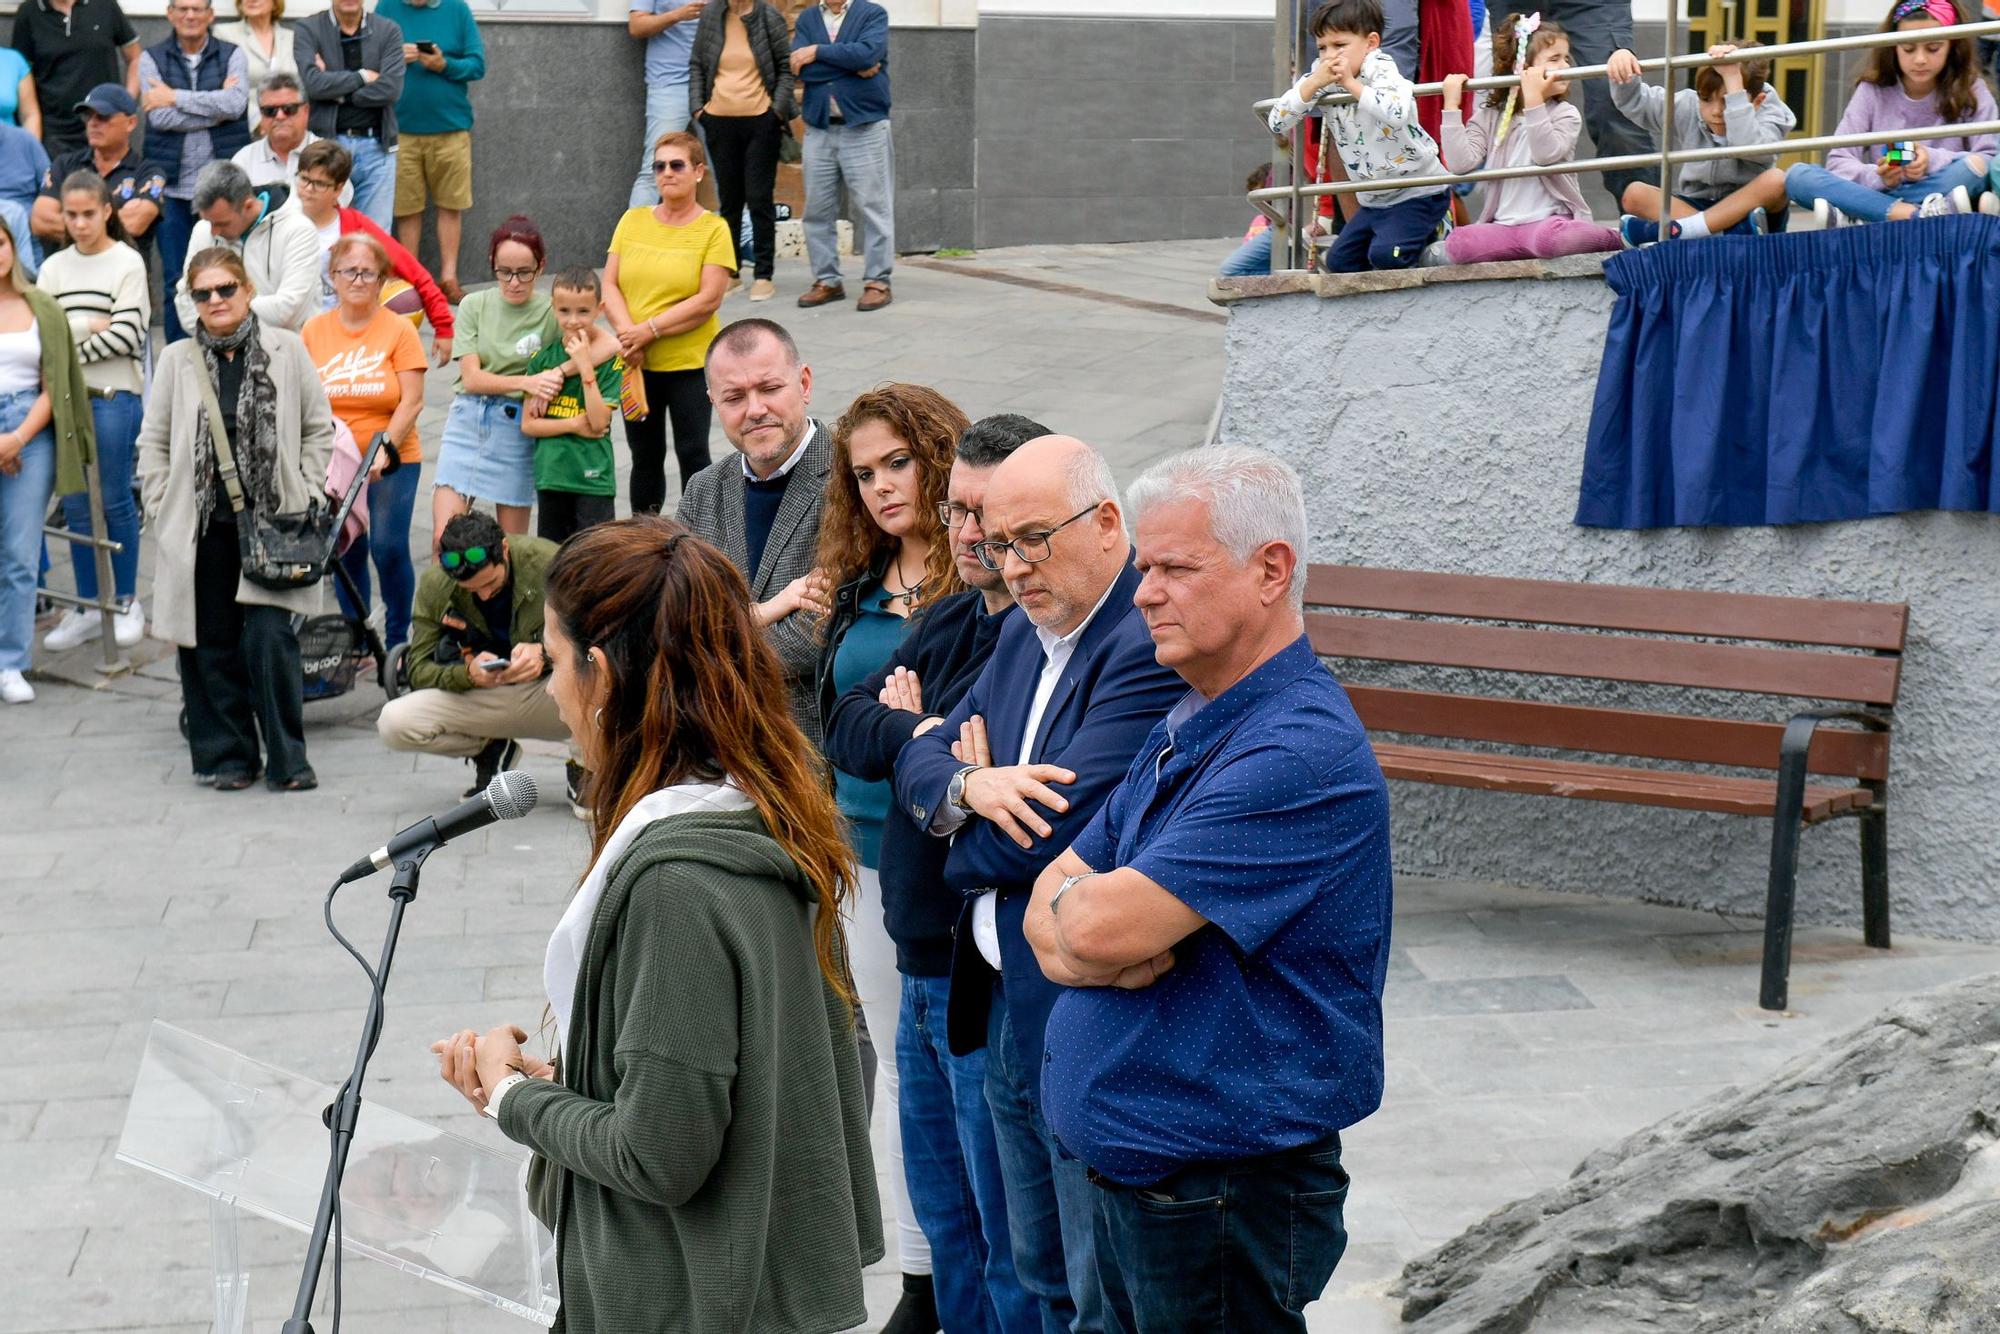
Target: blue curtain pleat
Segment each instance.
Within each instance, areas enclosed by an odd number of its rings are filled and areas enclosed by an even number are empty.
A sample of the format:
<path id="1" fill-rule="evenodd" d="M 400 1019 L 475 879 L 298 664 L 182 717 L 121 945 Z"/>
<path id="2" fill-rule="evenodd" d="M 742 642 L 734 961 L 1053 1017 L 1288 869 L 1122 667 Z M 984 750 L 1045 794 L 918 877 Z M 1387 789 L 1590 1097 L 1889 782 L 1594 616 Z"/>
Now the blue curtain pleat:
<path id="1" fill-rule="evenodd" d="M 1751 526 L 1839 520 L 1930 509 L 2000 512 L 1993 444 L 2000 410 L 2000 219 L 1979 215 L 1794 234 L 1671 242 L 1613 257 L 1604 272 L 1617 297 L 1606 340 L 1586 447 L 1576 523 L 1592 527 Z"/>

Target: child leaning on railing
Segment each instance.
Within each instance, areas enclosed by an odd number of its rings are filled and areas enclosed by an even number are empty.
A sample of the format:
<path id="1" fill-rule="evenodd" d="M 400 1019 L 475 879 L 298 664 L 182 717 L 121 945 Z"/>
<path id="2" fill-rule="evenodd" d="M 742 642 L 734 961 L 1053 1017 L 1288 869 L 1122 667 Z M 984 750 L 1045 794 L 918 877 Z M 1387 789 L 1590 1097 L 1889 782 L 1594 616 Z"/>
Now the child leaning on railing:
<path id="1" fill-rule="evenodd" d="M 1459 175 L 1484 166 L 1498 168 L 1571 162 L 1583 123 L 1581 113 L 1566 100 L 1569 85 L 1561 73 L 1572 65 L 1568 35 L 1555 23 L 1509 13 L 1494 32 L 1494 74 L 1500 77 L 1520 71 L 1518 88 L 1490 91 L 1469 124 L 1461 110 L 1467 76 L 1453 73 L 1444 80 L 1442 132 L 1444 166 Z M 1479 221 L 1452 231 L 1445 243 L 1446 257 L 1455 264 L 1593 253 L 1619 249 L 1618 237 L 1593 221 L 1573 173 L 1487 181 Z"/>

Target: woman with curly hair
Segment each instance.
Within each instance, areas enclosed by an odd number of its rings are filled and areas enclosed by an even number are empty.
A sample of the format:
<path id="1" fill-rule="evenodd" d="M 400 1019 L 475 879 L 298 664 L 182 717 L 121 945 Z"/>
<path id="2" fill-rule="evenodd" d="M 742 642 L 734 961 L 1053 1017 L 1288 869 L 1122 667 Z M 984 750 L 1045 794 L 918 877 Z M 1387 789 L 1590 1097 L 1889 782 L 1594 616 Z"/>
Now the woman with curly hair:
<path id="1" fill-rule="evenodd" d="M 889 383 L 859 395 L 835 425 L 816 565 L 835 592 L 824 630 L 817 680 L 822 728 L 839 695 L 884 666 L 901 642 L 910 616 L 963 588 L 942 514 L 954 449 L 969 420 L 957 406 L 935 390 L 914 384 Z M 911 1205 L 903 1170 L 896 1068 L 896 1029 L 902 993 L 896 950 L 885 922 L 878 868 L 882 824 L 891 798 L 888 782 L 866 780 L 835 769 L 833 787 L 861 868 L 849 936 L 854 977 L 865 1022 L 862 1050 L 872 1109 L 882 1110 L 894 1191 L 894 1226 L 906 1292 L 927 1293 L 932 1269 L 930 1252 Z M 873 1102 L 876 1068 L 883 1072 L 883 1100 Z"/>

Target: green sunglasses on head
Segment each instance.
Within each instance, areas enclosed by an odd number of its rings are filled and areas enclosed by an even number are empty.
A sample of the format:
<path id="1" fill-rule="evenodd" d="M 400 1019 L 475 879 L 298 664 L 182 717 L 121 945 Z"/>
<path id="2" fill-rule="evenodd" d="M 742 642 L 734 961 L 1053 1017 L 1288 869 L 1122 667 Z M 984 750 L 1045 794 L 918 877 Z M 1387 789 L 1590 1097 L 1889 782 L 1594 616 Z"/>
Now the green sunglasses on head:
<path id="1" fill-rule="evenodd" d="M 462 551 L 446 549 L 440 552 L 440 562 L 452 577 L 463 580 L 471 577 L 487 564 L 496 553 L 482 545 L 467 547 Z"/>

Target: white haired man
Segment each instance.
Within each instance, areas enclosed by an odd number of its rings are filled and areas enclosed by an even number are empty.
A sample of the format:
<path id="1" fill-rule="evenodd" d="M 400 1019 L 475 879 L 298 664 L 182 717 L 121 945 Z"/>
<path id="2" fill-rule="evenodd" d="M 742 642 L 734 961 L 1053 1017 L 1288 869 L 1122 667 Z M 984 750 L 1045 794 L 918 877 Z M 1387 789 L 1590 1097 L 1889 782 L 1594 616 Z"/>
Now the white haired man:
<path id="1" fill-rule="evenodd" d="M 1304 1332 L 1303 1307 L 1320 1295 L 1345 1246 L 1339 1130 L 1376 1110 L 1383 1087 L 1381 998 L 1389 943 L 1391 892 L 1387 790 L 1366 735 L 1342 689 L 1318 661 L 1303 630 L 1305 515 L 1297 474 L 1265 452 L 1225 446 L 1178 455 L 1150 469 L 1128 492 L 1141 579 L 1135 597 L 1160 661 L 1191 688 L 1153 732 L 1100 812 L 1037 879 L 1023 928 L 1043 972 L 1062 988 L 1047 1026 L 1041 1102 L 1051 1132 L 1093 1182 L 1097 1271 L 1107 1330 L 1128 1334 L 1235 1329 Z"/>

